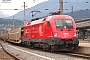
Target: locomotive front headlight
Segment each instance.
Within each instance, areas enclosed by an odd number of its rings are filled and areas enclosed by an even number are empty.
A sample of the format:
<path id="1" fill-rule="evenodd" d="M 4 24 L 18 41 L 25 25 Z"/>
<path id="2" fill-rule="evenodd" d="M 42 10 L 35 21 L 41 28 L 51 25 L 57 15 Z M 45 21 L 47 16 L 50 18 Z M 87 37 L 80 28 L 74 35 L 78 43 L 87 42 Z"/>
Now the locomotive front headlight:
<path id="1" fill-rule="evenodd" d="M 54 37 L 58 37 L 58 33 L 56 32 L 54 32 Z"/>
<path id="2" fill-rule="evenodd" d="M 74 32 L 74 37 L 76 37 L 76 32 Z"/>

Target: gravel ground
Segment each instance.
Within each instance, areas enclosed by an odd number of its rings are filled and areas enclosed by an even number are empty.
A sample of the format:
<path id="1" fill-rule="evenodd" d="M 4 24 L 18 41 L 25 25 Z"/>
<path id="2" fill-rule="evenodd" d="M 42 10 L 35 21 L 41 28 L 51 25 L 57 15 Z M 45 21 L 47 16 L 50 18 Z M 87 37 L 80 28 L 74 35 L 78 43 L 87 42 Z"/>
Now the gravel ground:
<path id="1" fill-rule="evenodd" d="M 9 52 L 15 55 L 19 58 L 21 58 L 21 60 L 86 60 L 88 59 L 84 59 L 70 56 L 59 54 L 57 54 L 46 52 L 33 49 L 31 49 L 23 47 L 16 46 L 10 45 L 6 43 L 7 44 L 3 44 L 4 48 Z"/>
<path id="2" fill-rule="evenodd" d="M 0 44 L 0 60 L 16 60 L 9 55 L 2 49 L 2 48 Z"/>

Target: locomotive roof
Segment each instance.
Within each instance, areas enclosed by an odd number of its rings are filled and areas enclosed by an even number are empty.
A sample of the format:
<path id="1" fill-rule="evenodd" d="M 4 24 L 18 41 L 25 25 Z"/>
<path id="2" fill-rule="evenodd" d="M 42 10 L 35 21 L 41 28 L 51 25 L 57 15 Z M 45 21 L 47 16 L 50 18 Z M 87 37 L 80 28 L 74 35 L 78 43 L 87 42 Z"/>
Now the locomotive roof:
<path id="1" fill-rule="evenodd" d="M 32 21 L 30 25 L 32 25 L 36 24 L 41 23 L 43 22 L 44 18 L 38 20 Z"/>
<path id="2" fill-rule="evenodd" d="M 44 19 L 45 21 L 49 21 L 52 17 L 56 19 L 56 18 L 60 18 L 58 17 L 61 16 L 63 18 L 70 19 L 71 17 L 72 16 L 65 15 L 53 15 L 51 16 L 50 16 L 43 18 L 33 21 L 31 21 L 30 25 L 35 25 L 36 24 L 43 23 Z"/>

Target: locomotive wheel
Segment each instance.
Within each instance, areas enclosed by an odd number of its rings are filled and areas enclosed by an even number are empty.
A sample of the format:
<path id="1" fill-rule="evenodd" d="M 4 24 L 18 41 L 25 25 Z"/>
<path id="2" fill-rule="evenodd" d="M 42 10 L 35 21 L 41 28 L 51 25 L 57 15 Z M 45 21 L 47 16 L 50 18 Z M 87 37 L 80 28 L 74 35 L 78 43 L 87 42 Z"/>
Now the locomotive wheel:
<path id="1" fill-rule="evenodd" d="M 32 46 L 31 45 L 30 42 L 27 42 L 26 45 L 28 47 Z"/>
<path id="2" fill-rule="evenodd" d="M 45 51 L 49 51 L 49 47 L 50 48 L 48 44 L 44 44 L 43 47 L 43 48 Z"/>
<path id="3" fill-rule="evenodd" d="M 54 46 L 52 44 L 50 47 L 50 52 L 54 52 Z"/>
<path id="4" fill-rule="evenodd" d="M 34 48 L 34 43 L 31 42 L 30 45 L 31 43 L 31 48 Z"/>

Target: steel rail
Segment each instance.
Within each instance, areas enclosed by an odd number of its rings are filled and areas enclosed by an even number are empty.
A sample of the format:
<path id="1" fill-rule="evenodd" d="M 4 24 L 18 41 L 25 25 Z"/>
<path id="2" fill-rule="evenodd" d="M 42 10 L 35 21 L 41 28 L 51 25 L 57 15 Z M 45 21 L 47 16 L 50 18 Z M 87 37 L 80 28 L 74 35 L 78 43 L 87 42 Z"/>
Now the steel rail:
<path id="1" fill-rule="evenodd" d="M 56 54 L 69 55 L 67 56 L 77 57 L 90 60 L 90 54 L 85 54 L 73 52 L 53 52 Z"/>

